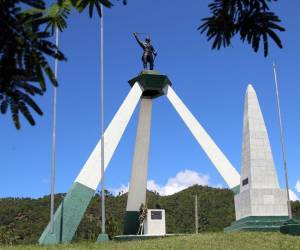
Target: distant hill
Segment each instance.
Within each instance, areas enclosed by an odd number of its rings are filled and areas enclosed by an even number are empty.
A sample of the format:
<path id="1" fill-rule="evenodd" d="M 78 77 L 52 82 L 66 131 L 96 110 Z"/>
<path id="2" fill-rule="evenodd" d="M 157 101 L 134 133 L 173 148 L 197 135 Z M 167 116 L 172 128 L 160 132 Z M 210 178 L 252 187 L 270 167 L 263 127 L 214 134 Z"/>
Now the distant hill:
<path id="1" fill-rule="evenodd" d="M 161 196 L 157 193 L 147 191 L 147 208 L 153 208 L 160 207 L 166 210 L 167 233 L 189 233 L 194 232 L 195 228 L 194 223 L 194 195 L 198 194 L 199 232 L 208 231 L 221 231 L 235 219 L 234 213 L 233 194 L 230 190 L 195 185 L 184 190 L 169 196 Z M 15 241 L 21 243 L 36 243 L 39 237 L 49 220 L 49 210 L 50 196 L 45 196 L 38 199 L 22 198 L 4 198 L 0 199 L 0 244 L 3 237 L 10 232 L 7 237 L 15 237 Z M 126 208 L 127 194 L 123 194 L 115 196 L 106 191 L 106 202 L 107 232 L 111 235 L 122 234 L 123 226 L 123 220 Z M 99 217 L 100 211 L 100 203 L 99 194 L 96 194 L 93 198 L 77 231 L 74 241 L 91 239 L 89 240 L 95 240 L 100 232 L 100 221 Z M 294 216 L 300 219 L 300 201 L 292 203 Z M 55 195 L 55 204 L 57 205 L 61 202 L 62 194 Z"/>

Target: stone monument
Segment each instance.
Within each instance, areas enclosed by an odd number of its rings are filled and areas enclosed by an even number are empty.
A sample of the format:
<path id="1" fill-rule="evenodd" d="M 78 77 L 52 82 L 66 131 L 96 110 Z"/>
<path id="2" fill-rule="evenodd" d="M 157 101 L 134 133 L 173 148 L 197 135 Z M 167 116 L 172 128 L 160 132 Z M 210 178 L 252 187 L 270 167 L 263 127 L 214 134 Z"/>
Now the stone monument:
<path id="1" fill-rule="evenodd" d="M 267 131 L 256 93 L 252 85 L 248 85 L 245 97 L 244 108 L 243 133 L 242 158 L 241 175 L 239 193 L 235 195 L 234 199 L 235 205 L 236 221 L 229 227 L 224 230 L 226 231 L 255 230 L 270 231 L 279 231 L 280 226 L 288 219 L 287 197 L 286 190 L 280 189 Z"/>

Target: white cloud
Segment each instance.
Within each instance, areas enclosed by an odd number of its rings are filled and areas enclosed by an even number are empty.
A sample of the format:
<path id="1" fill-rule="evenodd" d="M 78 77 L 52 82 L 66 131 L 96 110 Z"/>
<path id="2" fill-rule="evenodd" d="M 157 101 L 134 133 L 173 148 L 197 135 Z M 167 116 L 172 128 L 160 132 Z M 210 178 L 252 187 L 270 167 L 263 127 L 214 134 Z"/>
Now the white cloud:
<path id="1" fill-rule="evenodd" d="M 300 192 L 300 181 L 299 179 L 296 183 L 296 186 L 295 187 L 298 192 Z"/>
<path id="2" fill-rule="evenodd" d="M 223 185 L 219 183 L 219 184 L 213 186 L 213 187 L 221 189 L 224 188 Z"/>
<path id="3" fill-rule="evenodd" d="M 129 186 L 129 184 L 125 185 L 121 185 L 120 187 L 116 188 L 108 188 L 108 189 L 113 195 L 117 195 L 122 194 L 128 192 Z"/>
<path id="4" fill-rule="evenodd" d="M 175 177 L 170 177 L 165 185 L 161 185 L 157 184 L 154 180 L 148 180 L 147 183 L 147 189 L 149 190 L 158 192 L 161 195 L 171 195 L 189 187 L 196 184 L 205 186 L 209 184 L 209 177 L 208 175 L 204 175 L 194 171 L 190 170 L 182 170 L 184 171 L 180 171 Z M 119 192 L 123 193 L 128 191 L 128 185 L 122 185 L 118 188 L 111 188 L 110 191 L 115 195 L 119 194 Z"/>
<path id="5" fill-rule="evenodd" d="M 175 177 L 170 177 L 165 185 L 161 185 L 157 184 L 154 180 L 149 180 L 147 183 L 147 187 L 149 190 L 156 191 L 161 195 L 170 195 L 180 191 L 189 187 L 196 184 L 205 186 L 209 184 L 209 177 L 208 175 L 204 175 L 194 171 L 190 170 L 182 170 L 184 171 L 180 171 Z"/>
<path id="6" fill-rule="evenodd" d="M 299 200 L 299 197 L 295 194 L 296 193 L 291 190 L 289 190 L 289 192 L 290 200 L 294 201 Z"/>

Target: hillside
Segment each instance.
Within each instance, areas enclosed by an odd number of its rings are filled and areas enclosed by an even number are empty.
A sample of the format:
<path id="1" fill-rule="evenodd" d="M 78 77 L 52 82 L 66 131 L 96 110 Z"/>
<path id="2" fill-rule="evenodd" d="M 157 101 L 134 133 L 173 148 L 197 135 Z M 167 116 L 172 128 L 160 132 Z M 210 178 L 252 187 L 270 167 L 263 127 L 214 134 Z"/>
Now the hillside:
<path id="1" fill-rule="evenodd" d="M 233 193 L 227 189 L 220 189 L 195 185 L 175 194 L 168 196 L 161 196 L 157 193 L 147 191 L 147 204 L 148 208 L 162 207 L 166 210 L 167 233 L 190 233 L 194 232 L 194 195 L 198 194 L 199 228 L 199 232 L 213 232 L 222 231 L 224 227 L 228 226 L 234 219 Z M 10 237 L 15 237 L 17 243 L 36 243 L 39 237 L 49 220 L 49 196 L 37 199 L 21 198 L 4 198 L 0 199 L 0 236 L 5 232 L 10 234 Z M 118 196 L 113 196 L 107 192 L 106 197 L 107 231 L 112 235 L 121 234 L 123 227 L 123 220 L 126 206 L 127 194 L 123 194 Z M 74 240 L 77 241 L 86 239 L 95 240 L 100 231 L 100 223 L 99 218 L 100 210 L 100 203 L 99 196 L 97 193 L 92 200 L 78 229 Z M 293 211 L 295 216 L 300 218 L 300 202 L 293 202 Z M 55 199 L 56 206 L 60 203 L 62 194 L 56 194 Z"/>

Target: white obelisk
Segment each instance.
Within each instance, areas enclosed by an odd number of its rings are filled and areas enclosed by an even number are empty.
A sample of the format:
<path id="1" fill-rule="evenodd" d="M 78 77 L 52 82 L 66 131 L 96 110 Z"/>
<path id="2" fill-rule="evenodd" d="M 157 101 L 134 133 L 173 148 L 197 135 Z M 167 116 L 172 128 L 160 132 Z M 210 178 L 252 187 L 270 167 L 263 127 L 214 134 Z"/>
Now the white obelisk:
<path id="1" fill-rule="evenodd" d="M 277 176 L 268 135 L 264 120 L 256 94 L 256 93 L 252 85 L 248 85 L 245 98 L 244 111 L 244 119 L 242 155 L 241 179 L 240 186 L 240 193 L 235 196 L 235 202 L 236 218 L 237 220 L 248 217 L 258 216 L 263 217 L 268 216 L 277 217 L 288 216 L 287 201 L 285 190 L 280 189 Z"/>

